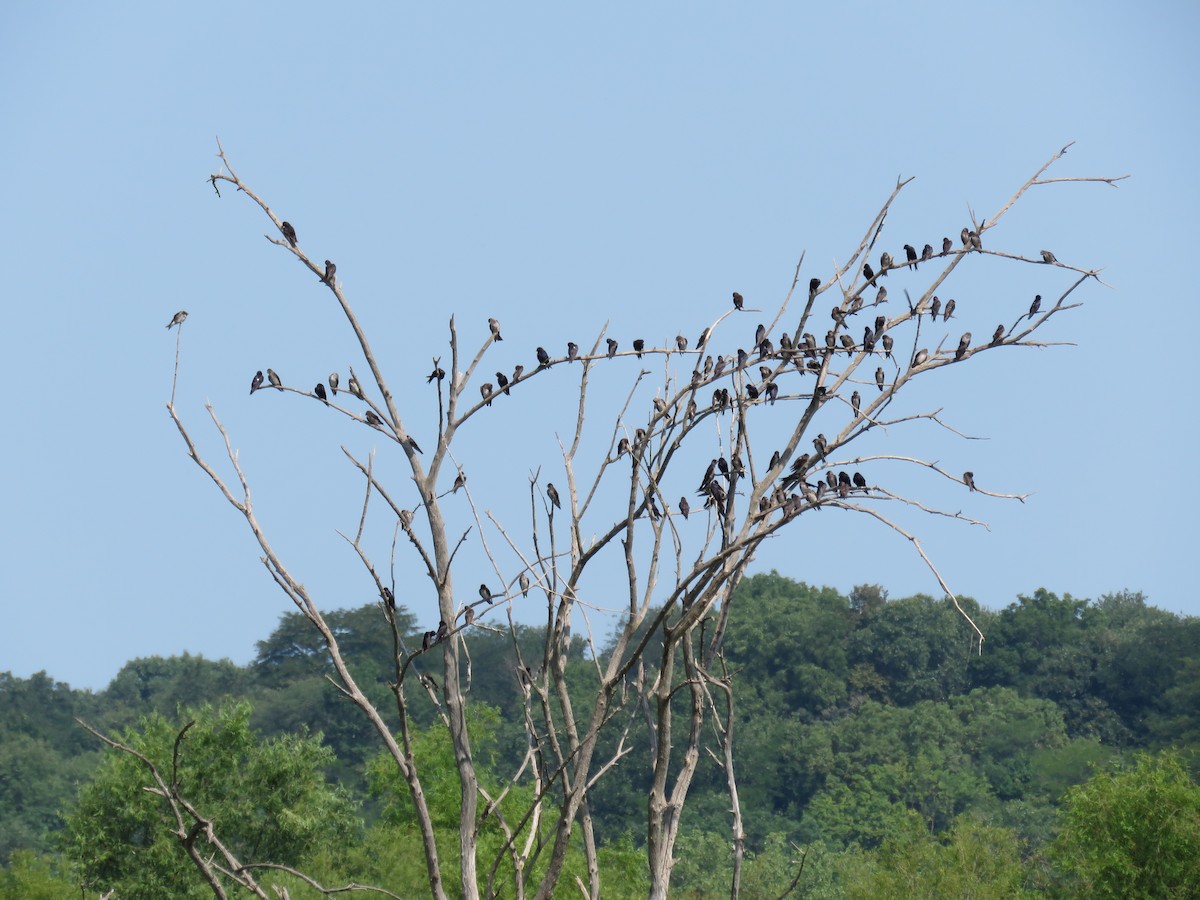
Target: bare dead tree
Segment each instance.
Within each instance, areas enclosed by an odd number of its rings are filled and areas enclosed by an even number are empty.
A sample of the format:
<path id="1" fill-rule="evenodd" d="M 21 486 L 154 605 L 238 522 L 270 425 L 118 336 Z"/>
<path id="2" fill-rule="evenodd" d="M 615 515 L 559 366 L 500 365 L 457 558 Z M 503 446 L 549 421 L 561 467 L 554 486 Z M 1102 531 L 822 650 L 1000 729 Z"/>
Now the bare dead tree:
<path id="1" fill-rule="evenodd" d="M 456 891 L 469 898 L 498 895 L 501 866 L 507 860 L 516 898 L 554 896 L 576 835 L 586 858 L 589 882 L 576 885 L 585 896 L 599 898 L 602 884 L 588 797 L 630 749 L 628 736 L 640 718 L 650 731 L 647 849 L 652 898 L 667 898 L 683 809 L 704 749 L 725 772 L 731 805 L 732 897 L 739 896 L 744 837 L 734 749 L 735 691 L 721 654 L 737 586 L 763 541 L 800 528 L 831 507 L 863 514 L 908 540 L 982 647 L 983 638 L 922 546 L 891 510 L 905 508 L 981 526 L 978 520 L 870 482 L 871 463 L 895 462 L 993 498 L 1024 501 L 914 456 L 855 453 L 851 445 L 875 433 L 929 422 L 960 438 L 938 410 L 893 413 L 893 404 L 910 382 L 992 351 L 1053 346 L 1036 335 L 1053 317 L 1082 305 L 1075 293 L 1099 271 L 1004 247 L 999 227 L 1006 212 L 1032 188 L 1070 180 L 1115 184 L 1123 178 L 1045 178 L 1068 144 L 1027 180 L 993 216 L 964 225 L 957 239 L 876 257 L 890 209 L 913 179 L 899 180 L 845 261 L 802 285 L 803 256 L 771 323 L 759 325 L 749 350 L 736 348 L 729 326 L 743 310 L 741 301 L 703 328 L 698 340 L 623 349 L 602 330 L 590 348 L 556 356 L 538 348 L 537 362 L 487 382 L 482 366 L 503 334 L 496 319 L 473 352 L 460 344 L 484 329 L 449 323 L 447 370 L 436 357 L 428 380 L 437 391 L 437 428 L 417 441 L 331 262 L 310 260 L 291 229 L 234 171 L 223 151 L 211 185 L 230 184 L 260 207 L 275 229 L 266 239 L 307 267 L 338 305 L 359 344 L 364 380 L 351 369 L 342 393 L 315 392 L 330 410 L 394 442 L 414 487 L 405 499 L 380 477 L 375 459 L 341 449 L 363 479 L 362 513 L 356 533 L 344 536 L 376 590 L 394 648 L 393 709 L 376 709 L 356 682 L 317 602 L 269 543 L 256 515 L 247 475 L 212 405 L 207 409 L 226 446 L 225 476 L 201 456 L 172 400 L 167 409 L 192 458 L 248 524 L 269 574 L 325 641 L 338 690 L 361 711 L 407 784 L 422 837 L 431 897 L 448 897 L 438 844 L 413 743 L 410 689 L 432 697 L 452 742 L 461 792 Z M 529 528 L 477 506 L 454 440 L 500 398 L 520 394 L 531 380 L 575 375 L 580 379 L 573 433 L 561 445 L 560 488 L 541 478 L 541 465 L 529 476 Z M 504 789 L 493 796 L 480 785 L 467 726 L 472 633 L 479 628 L 503 628 L 511 635 L 528 750 Z M 986 255 L 1043 267 L 1060 282 L 1035 309 L 1014 308 L 989 337 L 957 336 L 956 301 L 939 301 L 958 268 Z M 371 500 L 385 504 L 438 605 L 440 623 L 415 647 L 397 626 L 394 583 L 374 561 L 366 522 Z M 590 410 L 589 391 L 596 368 L 633 355 L 656 366 L 636 369 L 626 400 L 616 414 Z M 544 602 L 546 637 L 539 659 L 526 659 L 518 642 L 511 604 L 532 591 Z M 586 716 L 576 710 L 569 687 L 568 654 L 580 620 L 598 685 Z M 469 539 L 478 541 L 495 574 L 496 590 L 482 584 L 478 599 L 465 600 L 454 579 L 458 552 Z M 181 836 L 209 826 L 155 773 L 156 790 L 175 808 Z M 907 267 L 923 279 L 921 293 L 906 291 L 907 304 L 889 302 L 884 278 Z M 486 819 L 495 819 L 506 840 L 497 857 L 479 860 L 479 831 Z M 595 573 L 624 571 L 621 599 L 594 587 Z M 509 801 L 515 784 L 532 785 L 535 799 L 515 815 Z M 584 436 L 597 420 L 609 444 L 599 460 Z M 602 648 L 592 622 L 615 613 L 615 633 Z M 771 446 L 765 422 L 786 423 L 786 439 Z M 841 424 L 814 435 L 818 415 Z M 440 683 L 423 670 L 439 664 Z M 249 887 L 251 864 L 237 870 Z"/>

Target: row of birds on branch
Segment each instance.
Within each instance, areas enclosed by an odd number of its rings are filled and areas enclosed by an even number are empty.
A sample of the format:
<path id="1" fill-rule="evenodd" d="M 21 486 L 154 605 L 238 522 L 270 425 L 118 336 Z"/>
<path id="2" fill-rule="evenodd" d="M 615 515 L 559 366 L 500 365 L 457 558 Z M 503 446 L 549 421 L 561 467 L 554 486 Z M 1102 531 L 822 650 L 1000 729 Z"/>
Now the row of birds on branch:
<path id="1" fill-rule="evenodd" d="M 932 244 L 925 244 L 919 256 L 914 246 L 910 244 L 904 244 L 905 262 L 897 264 L 887 251 L 882 252 L 879 265 L 879 271 L 875 271 L 869 263 L 864 263 L 862 272 L 868 283 L 874 285 L 878 277 L 887 275 L 891 269 L 905 267 L 916 270 L 919 263 L 931 260 L 936 257 L 946 256 L 955 252 L 953 242 L 949 237 L 943 237 L 941 253 L 935 253 Z M 957 252 L 981 252 L 983 248 L 979 232 L 964 226 L 960 233 L 962 248 Z M 1044 264 L 1058 264 L 1054 252 L 1044 249 L 1039 251 Z"/>
<path id="2" fill-rule="evenodd" d="M 287 220 L 281 222 L 280 226 L 280 230 L 290 246 L 294 248 L 298 246 L 297 235 L 295 229 Z M 337 266 L 331 261 L 326 258 L 325 263 L 324 275 L 320 279 L 321 282 L 327 284 L 331 287 L 335 287 L 335 282 L 334 278 Z"/>

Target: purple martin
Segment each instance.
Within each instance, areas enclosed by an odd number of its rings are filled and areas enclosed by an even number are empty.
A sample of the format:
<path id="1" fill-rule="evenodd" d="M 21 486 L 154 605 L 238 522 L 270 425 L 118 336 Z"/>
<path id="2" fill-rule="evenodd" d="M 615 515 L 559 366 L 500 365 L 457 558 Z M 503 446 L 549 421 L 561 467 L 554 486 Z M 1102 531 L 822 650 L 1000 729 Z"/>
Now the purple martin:
<path id="1" fill-rule="evenodd" d="M 679 510 L 684 519 L 687 520 L 690 512 L 690 505 L 685 495 L 680 499 Z"/>
<path id="2" fill-rule="evenodd" d="M 924 245 L 921 256 L 921 261 L 927 261 L 933 258 L 933 247 L 928 243 Z"/>
<path id="3" fill-rule="evenodd" d="M 361 386 L 353 374 L 351 374 L 348 384 L 348 389 L 352 394 L 360 399 L 364 399 L 364 395 Z"/>
<path id="4" fill-rule="evenodd" d="M 749 355 L 743 348 L 739 348 L 737 352 L 737 369 L 743 369 L 748 363 Z"/>
<path id="5" fill-rule="evenodd" d="M 713 357 L 710 355 L 705 358 L 703 365 L 703 377 L 708 378 L 711 374 L 714 368 Z"/>
<path id="6" fill-rule="evenodd" d="M 479 590 L 479 594 L 482 600 L 486 602 L 491 600 L 493 595 L 490 589 L 486 583 L 481 583 Z"/>
<path id="7" fill-rule="evenodd" d="M 773 452 L 768 465 L 768 470 L 774 469 L 781 461 L 781 456 L 778 450 Z"/>
<path id="8" fill-rule="evenodd" d="M 877 305 L 887 302 L 887 294 L 888 294 L 886 286 L 881 286 L 878 290 L 874 303 Z"/>
<path id="9" fill-rule="evenodd" d="M 1043 249 L 1040 252 L 1043 262 L 1047 264 L 1054 264 L 1058 262 L 1055 256 L 1051 251 Z"/>
<path id="10" fill-rule="evenodd" d="M 747 383 L 745 388 L 747 396 L 751 401 L 758 399 L 760 391 L 753 383 Z"/>
<path id="11" fill-rule="evenodd" d="M 330 389 L 333 395 L 336 396 L 337 394 L 339 382 L 339 376 L 337 372 L 332 372 L 328 377 L 328 381 Z"/>
<path id="12" fill-rule="evenodd" d="M 952 298 L 946 301 L 943 317 L 944 322 L 949 320 L 952 316 L 956 306 L 956 301 Z"/>
<path id="13" fill-rule="evenodd" d="M 882 367 L 878 367 L 875 374 L 875 381 L 880 392 L 884 391 L 885 378 L 885 374 Z"/>
<path id="14" fill-rule="evenodd" d="M 969 349 L 972 336 L 971 332 L 967 332 L 962 335 L 955 353 L 955 361 L 961 361 L 966 355 Z"/>
<path id="15" fill-rule="evenodd" d="M 323 402 L 327 402 L 327 396 L 324 384 L 318 381 L 314 389 L 314 393 L 318 399 L 319 399 Z"/>
<path id="16" fill-rule="evenodd" d="M 960 236 L 963 246 L 968 249 L 971 249 L 972 243 L 971 236 L 971 232 L 969 228 L 964 226 L 960 232 Z"/>
<path id="17" fill-rule="evenodd" d="M 770 380 L 772 376 L 772 371 L 770 367 L 763 365 L 759 365 L 759 371 L 760 377 L 763 382 L 766 382 Z"/>
<path id="18" fill-rule="evenodd" d="M 845 484 L 848 488 L 851 484 L 851 480 L 849 474 L 843 470 L 838 472 L 837 479 L 839 484 Z"/>
<path id="19" fill-rule="evenodd" d="M 264 375 L 262 371 L 258 370 L 252 379 L 250 390 L 251 395 L 257 390 L 262 387 L 264 379 Z"/>
<path id="20" fill-rule="evenodd" d="M 440 366 L 436 366 L 427 377 L 427 384 L 435 380 L 441 381 L 445 376 L 445 371 Z"/>
<path id="21" fill-rule="evenodd" d="M 554 507 L 561 509 L 560 497 L 558 491 L 552 483 L 547 483 L 546 493 Z"/>
<path id="22" fill-rule="evenodd" d="M 433 639 L 436 635 L 436 631 L 427 631 L 423 633 L 422 644 L 422 651 L 428 651 L 432 644 Z"/>
<path id="23" fill-rule="evenodd" d="M 381 588 L 381 597 L 388 608 L 394 611 L 395 609 L 395 601 L 393 593 L 386 585 Z"/>
<path id="24" fill-rule="evenodd" d="M 188 312 L 185 310 L 181 310 L 176 312 L 166 327 L 167 331 L 168 330 L 175 326 L 181 326 L 188 316 Z"/>
<path id="25" fill-rule="evenodd" d="M 880 263 L 880 273 L 886 275 L 889 269 L 893 267 L 893 259 L 888 252 L 884 251 L 881 256 Z"/>
<path id="26" fill-rule="evenodd" d="M 489 318 L 488 321 L 490 331 L 497 342 L 502 341 L 503 339 L 500 332 L 500 324 L 496 318 Z"/>
<path id="27" fill-rule="evenodd" d="M 903 248 L 906 255 L 906 260 L 910 269 L 917 269 L 917 261 L 918 259 L 916 249 L 910 244 L 905 244 Z"/>
<path id="28" fill-rule="evenodd" d="M 974 479 L 973 472 L 969 471 L 963 473 L 963 480 L 971 492 L 977 490 Z"/>
<path id="29" fill-rule="evenodd" d="M 952 240 L 948 237 L 944 237 L 942 244 L 942 255 L 948 254 L 952 251 L 953 247 Z"/>
<path id="30" fill-rule="evenodd" d="M 927 362 L 929 355 L 926 349 L 923 348 L 918 350 L 914 356 L 912 363 L 912 368 L 917 368 Z"/>
<path id="31" fill-rule="evenodd" d="M 701 332 L 696 345 L 697 350 L 702 350 L 706 344 L 710 336 L 711 329 L 706 328 Z"/>
<path id="32" fill-rule="evenodd" d="M 1037 314 L 1040 309 L 1042 298 L 1040 294 L 1037 294 L 1032 302 L 1029 310 L 1028 317 L 1031 319 Z"/>
<path id="33" fill-rule="evenodd" d="M 492 403 L 492 395 L 494 388 L 492 384 L 488 382 L 484 382 L 480 387 L 481 398 L 485 401 L 485 405 L 490 407 Z"/>
<path id="34" fill-rule="evenodd" d="M 864 476 L 859 472 L 855 471 L 853 478 L 853 482 L 854 486 L 864 491 L 864 493 L 867 489 L 867 483 Z"/>
<path id="35" fill-rule="evenodd" d="M 368 409 L 365 413 L 365 420 L 368 425 L 373 427 L 377 427 L 381 425 L 382 421 L 378 415 L 371 410 Z"/>
<path id="36" fill-rule="evenodd" d="M 768 381 L 763 389 L 765 395 L 771 404 L 773 406 L 778 394 L 779 388 L 778 384 L 773 381 Z"/>
<path id="37" fill-rule="evenodd" d="M 1002 323 L 997 326 L 991 341 L 991 345 L 997 345 L 1003 340 L 1005 333 L 1005 329 Z"/>
<path id="38" fill-rule="evenodd" d="M 819 434 L 812 440 L 818 457 L 823 457 L 827 451 L 827 440 L 823 434 Z"/>
<path id="39" fill-rule="evenodd" d="M 473 607 L 467 606 L 464 612 L 464 623 L 469 626 L 473 623 L 475 616 L 475 612 Z"/>
<path id="40" fill-rule="evenodd" d="M 449 629 L 447 623 L 443 620 L 439 620 L 439 626 L 436 632 L 435 637 L 436 642 L 442 642 L 448 635 Z"/>
<path id="41" fill-rule="evenodd" d="M 630 452 L 630 443 L 628 438 L 623 436 L 618 442 L 617 447 L 617 458 L 619 458 L 627 452 Z"/>
<path id="42" fill-rule="evenodd" d="M 969 241 L 971 249 L 972 249 L 980 253 L 982 249 L 981 238 L 977 231 L 971 230 L 968 234 Z"/>
<path id="43" fill-rule="evenodd" d="M 766 328 L 765 324 L 761 323 L 756 328 L 755 338 L 754 342 L 756 346 L 760 345 L 766 337 Z"/>
<path id="44" fill-rule="evenodd" d="M 336 270 L 336 265 L 331 261 L 327 259 L 325 262 L 325 273 L 321 280 L 332 287 L 334 284 L 334 278 Z"/>
<path id="45" fill-rule="evenodd" d="M 892 358 L 892 351 L 894 340 L 890 334 L 885 334 L 882 338 L 882 345 L 887 358 Z"/>
<path id="46" fill-rule="evenodd" d="M 852 338 L 848 335 L 843 333 L 839 337 L 842 347 L 848 352 L 853 352 L 856 345 Z"/>
<path id="47" fill-rule="evenodd" d="M 937 320 L 937 316 L 941 308 L 941 302 L 939 298 L 935 296 L 932 300 L 930 313 L 932 322 Z"/>
<path id="48" fill-rule="evenodd" d="M 744 304 L 744 298 L 739 292 L 735 291 L 732 294 L 732 299 L 735 310 L 743 310 Z"/>
<path id="49" fill-rule="evenodd" d="M 281 224 L 280 229 L 283 235 L 290 245 L 294 248 L 297 244 L 297 236 L 294 228 L 288 221 L 283 221 Z"/>
<path id="50" fill-rule="evenodd" d="M 855 390 L 851 396 L 851 403 L 854 414 L 857 418 L 860 414 L 861 400 L 861 396 L 858 390 Z"/>
<path id="51" fill-rule="evenodd" d="M 418 454 L 422 454 L 423 452 L 416 440 L 413 437 L 409 436 L 406 438 L 406 442 L 411 449 Z"/>
<path id="52" fill-rule="evenodd" d="M 578 356 L 579 347 L 575 342 L 568 342 L 567 357 L 569 362 L 573 362 Z"/>
<path id="53" fill-rule="evenodd" d="M 519 364 L 515 366 L 511 381 L 516 382 L 520 380 L 524 372 L 524 366 Z"/>
<path id="54" fill-rule="evenodd" d="M 874 335 L 877 339 L 882 334 L 886 326 L 887 321 L 885 316 L 879 315 L 875 318 L 874 327 Z"/>
<path id="55" fill-rule="evenodd" d="M 496 372 L 496 382 L 500 390 L 506 395 L 510 395 L 509 382 L 508 377 L 501 372 Z"/>
<path id="56" fill-rule="evenodd" d="M 820 286 L 820 279 L 815 277 L 809 280 L 809 292 L 810 298 L 816 294 Z"/>
<path id="57" fill-rule="evenodd" d="M 518 582 L 523 597 L 527 597 L 531 586 L 531 582 L 526 572 L 522 572 L 519 577 Z"/>
<path id="58" fill-rule="evenodd" d="M 848 498 L 851 489 L 849 484 L 841 482 L 839 482 L 837 488 L 839 498 L 844 499 Z"/>
<path id="59" fill-rule="evenodd" d="M 618 342 L 611 338 L 607 338 L 607 358 L 612 359 L 617 352 Z"/>
<path id="60" fill-rule="evenodd" d="M 452 487 L 452 493 L 456 493 L 461 488 L 465 488 L 467 477 L 465 473 L 465 470 L 459 469 Z"/>
<path id="61" fill-rule="evenodd" d="M 645 341 L 641 338 L 633 340 L 633 348 L 638 358 L 641 359 L 644 348 Z"/>
<path id="62" fill-rule="evenodd" d="M 270 385 L 281 391 L 283 390 L 282 382 L 281 379 L 273 369 L 268 368 L 267 374 Z"/>
<path id="63" fill-rule="evenodd" d="M 544 367 L 550 365 L 550 358 L 548 352 L 543 347 L 539 346 L 536 351 L 536 356 L 540 367 Z"/>
<path id="64" fill-rule="evenodd" d="M 867 284 L 874 286 L 875 280 L 875 274 L 869 263 L 864 263 L 862 270 L 862 272 L 867 281 Z"/>
<path id="65" fill-rule="evenodd" d="M 686 351 L 688 344 L 688 340 L 682 335 L 677 335 L 676 340 L 677 349 L 681 352 Z"/>
<path id="66" fill-rule="evenodd" d="M 875 333 L 869 326 L 864 328 L 864 334 L 862 344 L 864 352 L 872 354 L 875 346 Z"/>
<path id="67" fill-rule="evenodd" d="M 832 470 L 827 470 L 825 476 L 825 482 L 828 488 L 835 491 L 838 484 L 835 474 Z"/>
<path id="68" fill-rule="evenodd" d="M 774 347 L 773 343 L 769 337 L 760 342 L 758 346 L 760 360 L 768 357 L 772 355 L 774 351 Z"/>

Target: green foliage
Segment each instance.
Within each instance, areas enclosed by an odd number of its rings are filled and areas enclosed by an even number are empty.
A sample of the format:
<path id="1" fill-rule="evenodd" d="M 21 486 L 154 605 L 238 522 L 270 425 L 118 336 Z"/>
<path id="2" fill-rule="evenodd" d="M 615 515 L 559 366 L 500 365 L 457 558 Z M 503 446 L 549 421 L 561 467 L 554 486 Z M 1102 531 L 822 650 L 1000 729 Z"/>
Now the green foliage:
<path id="1" fill-rule="evenodd" d="M 1200 896 L 1200 786 L 1190 777 L 1176 752 L 1156 754 L 1139 753 L 1131 767 L 1099 773 L 1067 793 L 1061 833 L 1052 848 L 1052 857 L 1067 875 L 1068 887 L 1074 895 L 1096 898 L 1163 898 Z"/>
<path id="2" fill-rule="evenodd" d="M 301 864 L 323 846 L 345 846 L 357 830 L 351 804 L 342 792 L 326 784 L 321 773 L 331 754 L 316 738 L 293 736 L 258 741 L 249 729 L 250 705 L 241 703 L 193 711 L 195 722 L 179 745 L 178 790 L 201 814 L 214 822 L 219 839 L 244 862 L 264 860 L 291 865 Z M 118 896 L 132 898 L 212 896 L 202 884 L 177 835 L 180 827 L 164 799 L 144 789 L 155 784 L 145 764 L 129 754 L 108 749 L 93 781 L 82 790 L 77 806 L 67 814 L 64 848 L 86 884 L 95 889 L 115 889 Z M 172 779 L 172 753 L 181 725 L 154 714 L 142 721 L 140 731 L 127 733 L 121 741 L 152 761 L 164 779 Z M 204 856 L 214 852 L 202 836 L 197 840 Z"/>
<path id="3" fill-rule="evenodd" d="M 59 871 L 58 859 L 47 855 L 41 855 L 28 850 L 19 850 L 9 856 L 7 869 L 0 872 L 0 900 L 60 900 L 65 897 L 75 896 L 79 893 L 77 885 Z"/>

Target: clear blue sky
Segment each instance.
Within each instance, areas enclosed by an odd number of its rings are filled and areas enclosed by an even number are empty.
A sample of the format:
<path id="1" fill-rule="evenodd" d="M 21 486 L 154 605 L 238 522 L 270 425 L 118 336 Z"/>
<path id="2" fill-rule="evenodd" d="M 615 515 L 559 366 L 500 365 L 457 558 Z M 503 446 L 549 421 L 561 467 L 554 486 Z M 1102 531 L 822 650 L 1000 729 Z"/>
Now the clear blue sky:
<path id="1" fill-rule="evenodd" d="M 362 498 L 337 445 L 365 454 L 374 446 L 393 484 L 405 479 L 389 445 L 293 395 L 247 395 L 250 375 L 270 365 L 304 387 L 355 360 L 353 341 L 315 279 L 262 237 L 269 224 L 246 199 L 208 186 L 218 134 L 240 174 L 296 227 L 313 258 L 330 257 L 386 364 L 418 438 L 433 442 L 426 374 L 453 311 L 475 349 L 492 314 L 504 323 L 494 367 L 530 364 L 536 344 L 590 343 L 605 322 L 622 342 L 697 332 L 725 309 L 732 289 L 773 310 L 806 250 L 805 279 L 846 258 L 899 176 L 916 176 L 891 214 L 883 247 L 956 235 L 971 209 L 988 216 L 1057 148 L 1078 141 L 1053 175 L 1134 175 L 1119 190 L 1097 184 L 1041 188 L 990 233 L 989 244 L 1102 268 L 1110 288 L 1086 286 L 1084 307 L 1054 322 L 1044 336 L 1079 346 L 994 354 L 917 396 L 978 442 L 930 429 L 894 433 L 888 447 L 933 457 L 997 490 L 1033 493 L 1023 506 L 928 486 L 930 500 L 988 521 L 992 530 L 910 518 L 954 589 L 996 609 L 1039 587 L 1090 598 L 1129 587 L 1165 609 L 1200 614 L 1190 574 L 1196 543 L 1194 288 L 1188 279 L 1195 251 L 1199 7 L 1193 4 L 1015 3 L 966 9 L 939 4 L 554 4 L 285 4 L 188 4 L 7 4 L 0 13 L 0 158 L 5 286 L 0 342 L 10 381 L 0 453 L 0 668 L 24 676 L 43 669 L 74 686 L 100 688 L 132 657 L 188 651 L 245 663 L 288 605 L 266 574 L 245 525 L 188 460 L 166 412 L 176 341 L 163 327 L 177 309 L 189 309 L 177 405 L 214 463 L 221 453 L 202 406 L 212 400 L 252 476 L 259 513 L 277 547 L 326 608 L 362 605 L 375 595 L 334 529 L 354 530 Z M 755 566 L 817 584 L 883 583 L 894 597 L 939 589 L 905 542 L 862 517 L 809 516 L 761 552 Z M 524 501 L 524 478 L 535 464 L 559 472 L 554 437 L 572 424 L 568 384 L 511 401 L 464 436 L 460 449 L 481 505 L 501 513 Z M 979 266 L 955 286 L 966 324 L 985 334 L 1033 295 L 1062 289 L 1064 276 L 1033 267 Z M 403 559 L 401 600 L 426 619 L 434 606 Z M 632 364 L 597 385 L 598 400 L 624 397 Z M 373 549 L 384 560 L 391 534 L 383 524 Z"/>

